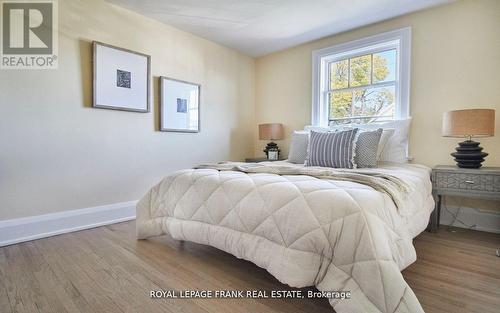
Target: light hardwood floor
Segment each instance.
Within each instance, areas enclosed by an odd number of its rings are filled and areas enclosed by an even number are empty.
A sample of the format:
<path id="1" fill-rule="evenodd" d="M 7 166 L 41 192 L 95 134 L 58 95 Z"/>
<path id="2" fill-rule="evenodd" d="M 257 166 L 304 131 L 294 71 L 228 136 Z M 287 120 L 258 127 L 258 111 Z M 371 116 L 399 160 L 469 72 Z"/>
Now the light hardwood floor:
<path id="1" fill-rule="evenodd" d="M 181 243 L 165 236 L 143 241 L 136 241 L 134 237 L 134 222 L 127 222 L 53 237 L 0 248 L 0 312 L 185 312 L 189 313 L 208 312 L 334 312 L 325 299 L 280 300 L 276 299 L 184 299 L 170 300 L 149 298 L 149 290 L 161 289 L 189 290 L 193 289 L 208 290 L 230 289 L 235 290 L 275 290 L 292 289 L 280 283 L 264 270 L 250 263 L 213 248 L 186 242 Z M 404 271 L 403 275 L 417 295 L 427 313 L 440 312 L 500 312 L 500 258 L 495 255 L 495 249 L 500 248 L 500 235 L 456 229 L 452 233 L 443 226 L 437 234 L 423 233 L 414 240 L 419 260 Z"/>

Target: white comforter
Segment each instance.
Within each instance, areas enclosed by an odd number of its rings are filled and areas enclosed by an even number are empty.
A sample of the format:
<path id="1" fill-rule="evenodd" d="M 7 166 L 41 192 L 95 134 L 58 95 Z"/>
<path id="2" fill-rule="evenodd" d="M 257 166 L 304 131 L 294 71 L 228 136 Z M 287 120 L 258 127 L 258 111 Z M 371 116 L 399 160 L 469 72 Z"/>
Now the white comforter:
<path id="1" fill-rule="evenodd" d="M 252 262 L 266 269 L 280 281 L 294 287 L 315 286 L 322 291 L 351 291 L 351 299 L 337 300 L 331 299 L 330 303 L 337 312 L 423 312 L 418 300 L 399 272 L 417 259 L 411 239 L 425 229 L 433 207 L 429 168 L 416 165 L 387 165 L 371 170 L 391 174 L 404 180 L 410 188 L 409 192 L 401 197 L 405 201 L 404 210 L 398 209 L 388 195 L 360 183 L 330 179 L 321 179 L 304 175 L 280 175 L 264 173 L 250 174 L 237 171 L 219 171 L 212 169 L 191 169 L 174 172 L 166 177 L 140 200 L 137 206 L 137 234 L 140 239 L 169 233 L 173 238 L 210 245 Z"/>

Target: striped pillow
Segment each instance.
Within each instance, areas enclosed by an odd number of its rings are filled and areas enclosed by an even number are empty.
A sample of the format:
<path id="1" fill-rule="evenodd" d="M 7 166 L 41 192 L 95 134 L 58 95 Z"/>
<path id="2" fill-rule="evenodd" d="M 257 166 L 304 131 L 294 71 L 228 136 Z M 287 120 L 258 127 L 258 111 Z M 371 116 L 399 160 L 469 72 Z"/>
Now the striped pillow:
<path id="1" fill-rule="evenodd" d="M 316 166 L 338 168 L 355 168 L 354 157 L 354 148 L 355 144 L 354 140 L 359 129 L 356 128 L 351 130 L 334 132 L 319 132 L 311 131 L 309 144 L 308 155 L 306 166 Z"/>

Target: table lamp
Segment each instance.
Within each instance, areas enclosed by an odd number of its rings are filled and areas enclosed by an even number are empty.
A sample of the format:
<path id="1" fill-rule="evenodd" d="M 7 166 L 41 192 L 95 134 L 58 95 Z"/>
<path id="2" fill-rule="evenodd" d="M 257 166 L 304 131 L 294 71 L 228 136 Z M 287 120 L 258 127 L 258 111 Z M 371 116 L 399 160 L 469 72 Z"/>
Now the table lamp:
<path id="1" fill-rule="evenodd" d="M 268 123 L 264 124 L 259 124 L 259 140 L 271 140 L 263 151 L 266 153 L 266 158 L 272 160 L 276 160 L 279 158 L 279 154 L 280 150 L 277 144 L 272 140 L 280 140 L 284 139 L 284 131 L 282 123 Z"/>
<path id="2" fill-rule="evenodd" d="M 482 152 L 483 148 L 479 146 L 480 143 L 472 140 L 472 138 L 485 137 L 489 137 L 494 135 L 495 119 L 495 110 L 491 109 L 467 109 L 465 110 L 455 110 L 444 113 L 443 117 L 442 134 L 445 137 L 463 137 L 467 139 L 459 144 L 455 152 L 450 154 L 454 157 L 458 167 L 463 168 L 480 168 L 484 159 L 489 153 Z"/>

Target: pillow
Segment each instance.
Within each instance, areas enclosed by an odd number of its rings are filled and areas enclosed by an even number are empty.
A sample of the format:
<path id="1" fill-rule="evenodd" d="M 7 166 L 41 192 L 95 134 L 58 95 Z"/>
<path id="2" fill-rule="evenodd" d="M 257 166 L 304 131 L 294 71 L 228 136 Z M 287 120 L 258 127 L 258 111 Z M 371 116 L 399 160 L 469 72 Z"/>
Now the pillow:
<path id="1" fill-rule="evenodd" d="M 304 127 L 304 131 L 308 131 L 308 132 L 312 131 L 321 132 L 331 132 L 347 130 L 353 129 L 353 127 L 350 127 L 350 124 L 342 124 L 338 125 L 331 125 L 327 127 L 321 126 L 316 126 L 308 125 Z"/>
<path id="2" fill-rule="evenodd" d="M 358 138 L 356 142 L 355 155 L 354 160 L 358 168 L 377 167 L 377 153 L 380 141 L 383 131 L 384 130 L 380 128 L 374 131 L 363 131 L 359 133 Z"/>
<path id="3" fill-rule="evenodd" d="M 407 150 L 408 144 L 409 130 L 411 122 L 411 118 L 406 118 L 408 119 L 403 119 L 377 123 L 363 124 L 351 124 L 352 127 L 363 129 L 370 129 L 374 130 L 379 128 L 388 129 L 394 129 L 395 131 L 393 135 L 389 137 L 387 142 L 381 154 L 380 161 L 403 163 L 407 163 Z"/>
<path id="4" fill-rule="evenodd" d="M 359 129 L 352 129 L 352 130 L 333 132 L 321 132 L 311 131 L 306 166 L 315 166 L 339 168 L 355 168 L 354 157 L 354 148 L 355 144 L 354 140 Z"/>
<path id="5" fill-rule="evenodd" d="M 328 127 L 316 126 L 308 125 L 304 127 L 304 131 L 311 132 L 311 131 L 322 132 L 328 132 L 332 130 Z"/>
<path id="6" fill-rule="evenodd" d="M 382 156 L 382 154 L 389 139 L 395 133 L 395 129 L 383 129 L 383 130 L 379 143 L 377 151 L 377 161 L 380 161 Z"/>
<path id="7" fill-rule="evenodd" d="M 304 164 L 306 160 L 307 156 L 307 151 L 309 140 L 309 132 L 305 131 L 293 131 L 292 136 L 291 143 L 288 157 L 288 161 L 292 163 L 300 164 Z"/>
<path id="8" fill-rule="evenodd" d="M 392 129 L 383 129 L 383 131 L 378 145 L 377 154 L 377 162 L 381 160 L 382 154 L 387 143 L 390 137 L 395 133 L 395 129 L 390 128 Z M 356 128 L 365 129 L 370 129 L 364 125 L 363 124 L 362 127 L 358 127 Z M 344 126 L 344 130 L 352 129 L 352 127 L 346 126 Z M 361 125 L 357 125 L 360 126 L 362 126 Z"/>

